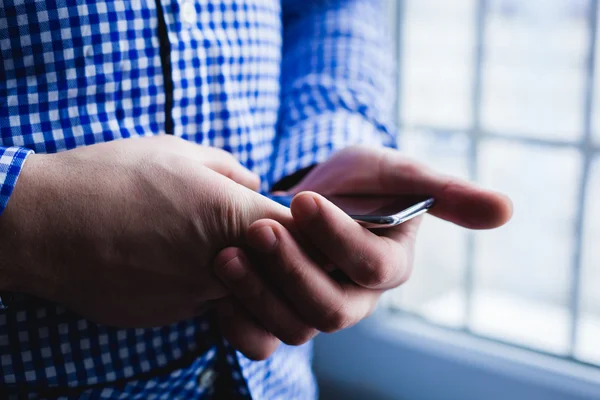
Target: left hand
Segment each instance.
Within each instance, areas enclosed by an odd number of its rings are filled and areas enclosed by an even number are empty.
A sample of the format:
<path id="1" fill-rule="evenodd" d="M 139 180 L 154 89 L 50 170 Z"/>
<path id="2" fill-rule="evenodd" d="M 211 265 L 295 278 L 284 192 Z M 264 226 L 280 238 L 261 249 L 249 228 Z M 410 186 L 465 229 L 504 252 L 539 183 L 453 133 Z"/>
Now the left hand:
<path id="1" fill-rule="evenodd" d="M 233 346 L 251 358 L 264 359 L 274 351 L 280 341 L 296 345 L 306 342 L 320 331 L 331 332 L 349 327 L 370 314 L 383 291 L 399 286 L 409 278 L 412 269 L 415 239 L 421 218 L 416 218 L 393 228 L 372 232 L 362 227 L 323 197 L 315 193 L 306 192 L 296 195 L 290 208 L 298 231 L 291 233 L 275 220 L 263 219 L 252 224 L 247 233 L 247 241 L 254 251 L 248 255 L 241 248 L 227 248 L 217 256 L 215 265 L 217 274 L 235 297 L 229 297 L 216 304 L 222 332 Z M 358 146 L 339 151 L 329 160 L 317 166 L 293 189 L 293 193 L 310 190 L 325 194 L 431 195 L 437 201 L 430 214 L 471 229 L 488 229 L 504 225 L 512 216 L 512 204 L 506 196 L 480 188 L 470 183 L 439 174 L 393 150 Z M 347 281 L 334 280 L 325 270 L 331 265 L 344 272 L 351 280 Z"/>

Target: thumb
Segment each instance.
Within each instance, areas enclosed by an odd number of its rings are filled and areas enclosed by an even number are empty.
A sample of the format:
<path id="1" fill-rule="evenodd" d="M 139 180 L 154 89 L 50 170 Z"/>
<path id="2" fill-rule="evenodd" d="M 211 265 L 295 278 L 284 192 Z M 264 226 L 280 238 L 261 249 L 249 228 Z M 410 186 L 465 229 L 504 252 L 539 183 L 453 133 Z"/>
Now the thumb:
<path id="1" fill-rule="evenodd" d="M 250 190 L 247 186 L 235 184 L 232 180 L 225 179 L 220 172 L 211 168 L 204 168 L 205 178 L 202 196 L 203 200 L 201 205 L 199 201 L 198 211 L 205 216 L 208 211 L 211 215 L 207 221 L 211 221 L 210 225 L 214 228 L 213 234 L 223 239 L 228 246 L 243 244 L 244 235 L 251 224 L 258 220 L 267 218 L 272 219 L 280 223 L 288 229 L 293 229 L 294 221 L 289 209 L 270 199 L 254 191 Z"/>

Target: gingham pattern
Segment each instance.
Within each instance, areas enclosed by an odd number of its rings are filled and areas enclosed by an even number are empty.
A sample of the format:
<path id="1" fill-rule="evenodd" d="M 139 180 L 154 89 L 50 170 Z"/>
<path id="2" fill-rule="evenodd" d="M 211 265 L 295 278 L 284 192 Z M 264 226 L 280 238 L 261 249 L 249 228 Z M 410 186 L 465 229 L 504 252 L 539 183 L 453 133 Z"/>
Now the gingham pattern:
<path id="1" fill-rule="evenodd" d="M 271 357 L 264 361 L 256 362 L 250 360 L 240 353 L 236 352 L 243 376 L 253 397 L 259 399 L 282 400 L 296 400 L 313 399 L 317 397 L 317 389 L 315 380 L 311 372 L 312 348 L 312 342 L 298 347 L 293 347 L 282 344 Z M 288 378 L 294 376 L 293 381 Z"/>
<path id="2" fill-rule="evenodd" d="M 79 399 L 113 399 L 160 400 L 206 398 L 214 395 L 214 373 L 217 348 L 212 348 L 184 368 L 178 368 L 162 376 L 157 376 L 142 380 L 134 379 L 119 387 L 111 387 L 99 390 L 95 389 L 82 391 L 75 396 Z M 64 395 L 63 398 L 69 399 Z"/>
<path id="3" fill-rule="evenodd" d="M 155 0 L 118 1 L 70 0 L 0 0 L 0 214 L 6 207 L 28 153 L 50 153 L 116 139 L 161 134 L 165 128 L 167 111 L 171 111 L 173 133 L 189 140 L 226 149 L 262 177 L 264 190 L 286 175 L 328 158 L 333 151 L 354 143 L 393 145 L 394 139 L 386 120 L 393 102 L 392 58 L 383 33 L 384 3 L 377 0 L 318 0 L 310 1 L 240 0 L 161 0 L 170 51 L 172 89 L 172 110 L 165 110 L 163 65 L 161 61 L 158 12 Z M 231 391 L 241 398 L 270 399 L 314 399 L 316 391 L 310 368 L 310 345 L 293 348 L 283 345 L 269 360 L 256 363 L 245 358 L 217 336 L 205 317 L 154 329 L 113 329 L 91 323 L 57 305 L 22 296 L 0 313 L 0 398 L 27 393 L 29 397 L 58 396 L 65 388 L 72 391 L 61 398 L 201 398 L 210 396 L 214 385 L 207 372 L 215 371 L 235 382 Z"/>
<path id="4" fill-rule="evenodd" d="M 19 173 L 26 158 L 32 151 L 24 148 L 16 147 L 0 147 L 0 210 L 2 210 L 6 207 L 8 200 L 14 189 Z"/>

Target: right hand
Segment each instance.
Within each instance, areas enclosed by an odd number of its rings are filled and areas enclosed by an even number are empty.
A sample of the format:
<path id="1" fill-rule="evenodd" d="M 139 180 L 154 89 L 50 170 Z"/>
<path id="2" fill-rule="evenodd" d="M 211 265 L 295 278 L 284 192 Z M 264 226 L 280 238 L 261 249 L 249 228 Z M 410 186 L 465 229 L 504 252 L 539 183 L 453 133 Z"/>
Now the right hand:
<path id="1" fill-rule="evenodd" d="M 224 247 L 239 244 L 247 228 L 257 219 L 270 218 L 287 225 L 293 221 L 289 210 L 254 192 L 258 188 L 259 178 L 241 166 L 230 154 L 218 149 L 197 145 L 172 136 L 119 140 L 50 155 L 32 155 L 28 157 L 7 207 L 0 219 L 0 273 L 4 282 L 2 289 L 33 295 L 59 303 L 95 322 L 120 327 L 147 327 L 163 325 L 198 315 L 213 301 L 229 294 L 212 272 L 213 257 Z"/>

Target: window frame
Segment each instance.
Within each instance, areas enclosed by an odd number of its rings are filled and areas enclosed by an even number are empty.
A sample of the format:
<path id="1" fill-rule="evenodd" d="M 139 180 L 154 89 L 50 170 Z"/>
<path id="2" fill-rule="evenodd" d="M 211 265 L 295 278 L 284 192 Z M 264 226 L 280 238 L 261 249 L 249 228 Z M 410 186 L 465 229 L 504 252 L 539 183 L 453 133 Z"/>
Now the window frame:
<path id="1" fill-rule="evenodd" d="M 465 329 L 459 330 L 438 326 L 414 315 L 381 306 L 373 316 L 352 328 L 332 335 L 321 335 L 315 339 L 314 369 L 327 398 L 364 399 L 447 399 L 474 400 L 487 399 L 600 400 L 600 367 L 583 363 L 572 358 L 576 342 L 580 304 L 582 236 L 584 227 L 585 203 L 592 159 L 600 153 L 600 148 L 593 143 L 592 120 L 594 96 L 599 96 L 594 90 L 596 51 L 598 38 L 599 0 L 590 0 L 589 43 L 585 81 L 582 139 L 576 142 L 546 140 L 529 137 L 525 134 L 508 136 L 498 132 L 487 132 L 482 129 L 480 121 L 481 82 L 485 45 L 486 15 L 490 0 L 477 0 L 474 25 L 476 38 L 475 45 L 472 125 L 467 132 L 472 143 L 469 164 L 471 179 L 477 179 L 477 153 L 479 143 L 484 140 L 499 139 L 541 145 L 578 148 L 584 157 L 583 172 L 578 191 L 579 201 L 574 233 L 577 242 L 570 268 L 571 274 L 569 307 L 571 312 L 570 343 L 571 355 L 567 357 L 555 356 L 469 333 L 471 311 L 467 300 L 467 322 Z M 402 60 L 403 36 L 404 0 L 388 0 L 396 39 L 396 60 Z M 473 262 L 474 240 L 471 235 L 467 250 L 469 255 L 464 280 L 467 299 L 471 298 L 473 291 Z M 401 61 L 399 67 L 397 111 L 402 100 Z M 398 114 L 397 126 L 404 128 L 402 119 Z M 425 129 L 436 130 L 431 127 L 416 127 Z"/>
<path id="2" fill-rule="evenodd" d="M 600 157 L 600 146 L 594 142 L 593 131 L 594 101 L 600 102 L 600 94 L 595 92 L 595 78 L 600 75 L 597 60 L 598 26 L 600 18 L 600 0 L 589 0 L 588 35 L 588 45 L 585 66 L 585 83 L 583 92 L 582 129 L 582 137 L 576 141 L 535 138 L 523 131 L 509 135 L 502 132 L 491 132 L 484 129 L 481 122 L 482 111 L 481 104 L 483 89 L 482 80 L 486 47 L 487 17 L 491 0 L 474 0 L 473 31 L 474 38 L 473 77 L 472 93 L 470 93 L 472 106 L 471 125 L 468 129 L 457 129 L 428 126 L 406 126 L 401 116 L 402 92 L 402 65 L 404 46 L 404 38 L 405 0 L 388 0 L 392 30 L 396 41 L 395 56 L 398 61 L 396 120 L 400 132 L 409 129 L 456 134 L 466 134 L 470 142 L 467 164 L 470 179 L 474 181 L 478 180 L 478 160 L 481 144 L 491 140 L 499 140 L 543 147 L 569 148 L 576 149 L 581 155 L 583 163 L 581 177 L 578 183 L 575 222 L 573 231 L 575 246 L 569 267 L 570 273 L 568 304 L 570 320 L 569 325 L 569 344 L 568 356 L 572 358 L 576 351 L 581 308 L 581 298 L 583 254 L 583 238 L 585 227 L 586 199 L 589 191 L 591 170 L 594 159 Z M 465 331 L 472 325 L 472 305 L 475 287 L 475 232 L 468 232 L 466 247 L 466 262 L 463 283 L 465 302 Z"/>

